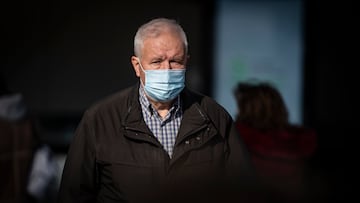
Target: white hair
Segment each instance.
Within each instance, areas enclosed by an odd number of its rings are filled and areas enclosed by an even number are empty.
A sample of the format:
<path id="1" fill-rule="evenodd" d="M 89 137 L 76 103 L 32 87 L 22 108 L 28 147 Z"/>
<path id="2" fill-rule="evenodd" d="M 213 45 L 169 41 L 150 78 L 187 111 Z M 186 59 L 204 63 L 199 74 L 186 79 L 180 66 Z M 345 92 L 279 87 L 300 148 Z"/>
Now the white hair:
<path id="1" fill-rule="evenodd" d="M 141 57 L 141 51 L 143 47 L 143 43 L 145 39 L 149 38 L 156 37 L 165 32 L 174 32 L 179 34 L 183 42 L 184 46 L 185 54 L 187 54 L 188 47 L 188 43 L 186 35 L 184 31 L 180 25 L 174 20 L 173 19 L 161 18 L 156 18 L 146 23 L 139 27 L 134 39 L 134 52 L 135 56 L 140 57 Z"/>

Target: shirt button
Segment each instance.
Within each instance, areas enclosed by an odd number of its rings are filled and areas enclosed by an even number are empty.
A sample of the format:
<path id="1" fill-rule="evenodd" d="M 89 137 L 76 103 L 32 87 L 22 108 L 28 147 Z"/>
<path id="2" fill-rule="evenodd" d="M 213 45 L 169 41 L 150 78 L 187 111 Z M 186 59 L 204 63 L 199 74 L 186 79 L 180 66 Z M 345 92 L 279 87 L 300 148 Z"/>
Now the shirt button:
<path id="1" fill-rule="evenodd" d="M 198 141 L 202 139 L 200 137 L 196 137 L 196 141 L 197 139 Z"/>
<path id="2" fill-rule="evenodd" d="M 186 139 L 185 144 L 189 144 L 190 142 L 191 141 L 187 140 Z"/>

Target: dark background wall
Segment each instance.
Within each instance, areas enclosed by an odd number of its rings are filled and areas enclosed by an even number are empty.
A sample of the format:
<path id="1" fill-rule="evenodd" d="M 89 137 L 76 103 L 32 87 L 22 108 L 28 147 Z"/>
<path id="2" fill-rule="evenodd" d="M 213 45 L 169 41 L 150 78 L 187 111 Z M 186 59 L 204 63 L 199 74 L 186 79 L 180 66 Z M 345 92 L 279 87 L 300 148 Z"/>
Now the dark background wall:
<path id="1" fill-rule="evenodd" d="M 11 91 L 23 93 L 31 113 L 37 117 L 56 122 L 76 122 L 86 108 L 97 100 L 137 81 L 130 63 L 130 58 L 133 53 L 133 37 L 138 26 L 151 18 L 163 16 L 177 19 L 188 33 L 191 57 L 189 62 L 188 85 L 211 96 L 212 92 L 212 60 L 213 20 L 216 14 L 216 1 L 202 1 L 193 0 L 173 2 L 157 0 L 144 2 L 132 1 L 127 2 L 121 1 L 54 1 L 36 0 L 34 1 L 12 1 L 2 2 L 0 7 L 1 29 L 1 58 L 0 71 Z M 348 167 L 345 150 L 351 142 L 353 132 L 358 132 L 359 128 L 355 120 L 355 114 L 358 104 L 354 98 L 357 92 L 354 70 L 356 69 L 354 44 L 357 37 L 354 30 L 358 23 L 355 19 L 355 9 L 352 3 L 345 1 L 335 1 L 305 0 L 304 5 L 304 43 L 305 47 L 304 60 L 304 124 L 317 130 L 319 137 L 319 148 L 314 163 L 329 184 L 328 193 L 334 201 L 343 198 L 344 191 L 349 191 L 345 183 L 345 171 Z"/>
<path id="2" fill-rule="evenodd" d="M 210 94 L 209 84 L 211 80 L 207 77 L 212 73 L 210 68 L 202 69 L 208 61 L 205 54 L 210 51 L 208 43 L 211 29 L 207 24 L 212 22 L 210 15 L 212 2 L 188 1 L 171 2 L 159 0 L 145 2 L 131 1 L 126 2 L 122 1 L 54 1 L 36 0 L 20 2 L 8 1 L 1 8 L 1 15 L 3 28 L 2 48 L 4 52 L 1 68 L 9 87 L 14 91 L 23 93 L 29 105 L 31 111 L 37 114 L 78 114 L 95 101 L 115 91 L 130 85 L 137 81 L 129 59 L 133 53 L 133 38 L 138 27 L 151 18 L 160 17 L 169 17 L 178 20 L 187 32 L 190 46 L 189 82 L 196 89 Z"/>
<path id="3" fill-rule="evenodd" d="M 318 0 L 314 1 L 309 0 L 305 2 L 305 31 L 304 35 L 305 43 L 304 74 L 304 124 L 317 130 L 319 138 L 319 148 L 313 163 L 320 169 L 318 176 L 325 176 L 326 182 L 329 187 L 326 189 L 329 195 L 327 201 L 330 202 L 342 202 L 347 200 L 354 190 L 352 185 L 348 183 L 354 176 L 351 160 L 354 155 L 354 151 L 351 144 L 355 134 L 359 133 L 359 125 L 357 124 L 358 100 L 356 99 L 358 90 L 356 83 L 357 56 L 358 52 L 356 46 L 359 36 L 355 30 L 359 22 L 355 17 L 355 7 L 354 2 L 348 1 L 322 1 Z"/>

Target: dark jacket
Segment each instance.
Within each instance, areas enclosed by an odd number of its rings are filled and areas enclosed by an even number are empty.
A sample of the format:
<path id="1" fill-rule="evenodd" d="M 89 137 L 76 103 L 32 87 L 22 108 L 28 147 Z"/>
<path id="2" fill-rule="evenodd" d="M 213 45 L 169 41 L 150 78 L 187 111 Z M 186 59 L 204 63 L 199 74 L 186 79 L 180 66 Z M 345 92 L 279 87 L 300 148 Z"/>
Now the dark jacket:
<path id="1" fill-rule="evenodd" d="M 137 85 L 113 95 L 95 105 L 86 111 L 80 124 L 77 129 L 72 143 L 69 150 L 63 173 L 59 194 L 59 202 L 69 203 L 94 202 L 144 202 L 153 202 L 183 200 L 194 200 L 205 195 L 211 199 L 211 194 L 220 194 L 225 187 L 218 187 L 219 183 L 224 186 L 230 180 L 237 183 L 249 166 L 245 150 L 228 113 L 212 99 L 185 89 L 181 94 L 183 113 L 183 117 L 174 148 L 173 155 L 171 159 L 144 122 L 140 105 L 138 91 L 139 86 Z"/>
<path id="2" fill-rule="evenodd" d="M 317 135 L 314 130 L 300 126 L 289 125 L 288 127 L 278 130 L 261 130 L 248 126 L 240 121 L 236 121 L 236 126 L 242 137 L 249 151 L 252 163 L 256 174 L 259 179 L 263 184 L 268 193 L 271 197 L 273 202 L 309 202 L 310 200 L 305 198 L 306 192 L 311 185 L 310 181 L 311 175 L 310 160 L 315 154 L 317 146 Z"/>

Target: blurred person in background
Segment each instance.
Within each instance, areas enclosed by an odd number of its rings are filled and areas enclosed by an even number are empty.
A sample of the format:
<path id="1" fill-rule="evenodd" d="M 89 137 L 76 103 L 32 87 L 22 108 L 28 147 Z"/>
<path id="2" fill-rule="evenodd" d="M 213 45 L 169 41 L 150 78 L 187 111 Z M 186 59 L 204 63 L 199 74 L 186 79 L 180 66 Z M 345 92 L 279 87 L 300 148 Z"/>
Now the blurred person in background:
<path id="1" fill-rule="evenodd" d="M 230 195 L 234 185 L 241 183 L 247 178 L 249 164 L 246 151 L 241 140 L 236 131 L 231 117 L 225 109 L 209 97 L 193 91 L 185 86 L 185 76 L 188 57 L 188 44 L 186 35 L 182 28 L 174 19 L 158 18 L 150 21 L 139 28 L 134 38 L 134 54 L 131 58 L 131 62 L 136 75 L 140 79 L 137 84 L 112 95 L 92 106 L 85 112 L 75 134 L 68 153 L 62 176 L 59 194 L 59 203 L 104 202 L 223 202 L 232 199 Z"/>
<path id="2" fill-rule="evenodd" d="M 258 81 L 238 82 L 234 90 L 234 95 L 237 105 L 238 112 L 235 121 L 236 127 L 245 143 L 251 156 L 251 160 L 261 184 L 267 202 L 306 202 L 310 201 L 307 191 L 308 186 L 310 186 L 310 176 L 308 173 L 310 170 L 309 160 L 315 153 L 317 146 L 317 136 L 314 130 L 299 126 L 290 124 L 288 120 L 288 110 L 280 93 L 274 86 L 269 83 Z"/>
<path id="3" fill-rule="evenodd" d="M 54 202 L 55 191 L 52 186 L 57 170 L 55 161 L 52 158 L 52 153 L 51 149 L 47 144 L 40 141 L 37 135 L 37 128 L 35 124 L 35 119 L 31 116 L 22 93 L 18 92 L 14 92 L 9 89 L 4 78 L 0 76 L 0 165 L 0 202 L 15 203 L 40 203 L 45 202 L 47 203 Z"/>
<path id="4" fill-rule="evenodd" d="M 0 202 L 7 202 L 11 203 L 20 202 L 29 202 L 31 199 L 26 190 L 31 163 L 33 156 L 33 143 L 34 145 L 33 128 L 32 123 L 28 116 L 28 110 L 22 94 L 17 92 L 12 92 L 8 87 L 4 78 L 0 74 L 0 156 Z"/>

